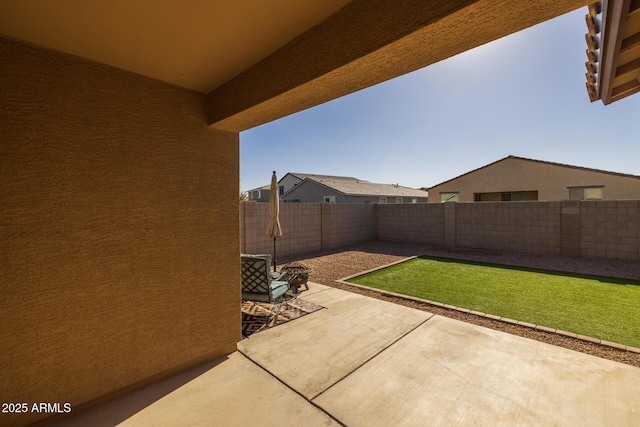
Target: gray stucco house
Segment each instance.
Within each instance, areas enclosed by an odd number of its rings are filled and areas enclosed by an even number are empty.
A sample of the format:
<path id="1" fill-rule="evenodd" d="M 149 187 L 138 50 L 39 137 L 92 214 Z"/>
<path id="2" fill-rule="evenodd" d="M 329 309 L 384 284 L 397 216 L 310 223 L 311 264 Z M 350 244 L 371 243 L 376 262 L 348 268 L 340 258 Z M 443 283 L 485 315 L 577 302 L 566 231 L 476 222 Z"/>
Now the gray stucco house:
<path id="1" fill-rule="evenodd" d="M 310 174 L 293 172 L 289 172 L 283 177 L 279 181 L 279 195 L 282 196 L 300 183 L 307 178 L 317 181 L 330 180 L 343 180 L 358 181 L 358 178 L 352 177 L 336 176 L 326 175 Z"/>
<path id="2" fill-rule="evenodd" d="M 369 203 L 392 204 L 415 203 L 426 203 L 428 194 L 426 191 L 405 187 L 395 184 L 384 184 L 374 183 L 349 177 L 336 177 L 306 174 L 303 179 L 281 195 L 281 200 L 286 203 Z M 304 174 L 295 174 L 296 178 Z M 281 186 L 284 179 L 280 181 Z"/>
<path id="3" fill-rule="evenodd" d="M 269 202 L 270 192 L 270 185 L 265 185 L 265 186 L 253 189 L 248 191 L 248 198 L 250 201 L 265 202 Z"/>

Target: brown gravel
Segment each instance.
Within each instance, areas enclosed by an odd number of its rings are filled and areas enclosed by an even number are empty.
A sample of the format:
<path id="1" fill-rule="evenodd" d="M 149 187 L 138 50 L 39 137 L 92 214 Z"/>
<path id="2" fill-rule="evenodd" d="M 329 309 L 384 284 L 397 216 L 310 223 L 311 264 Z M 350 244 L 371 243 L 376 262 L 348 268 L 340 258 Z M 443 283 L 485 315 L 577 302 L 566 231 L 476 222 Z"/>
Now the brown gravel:
<path id="1" fill-rule="evenodd" d="M 478 261 L 567 272 L 640 280 L 640 262 L 623 260 L 604 260 L 528 254 L 481 250 L 446 250 L 442 248 L 421 245 L 371 241 L 334 250 L 307 254 L 297 258 L 289 257 L 278 260 L 280 265 L 288 262 L 297 261 L 311 268 L 310 281 L 365 295 L 478 325 L 604 358 L 640 367 L 640 353 L 631 352 L 556 334 L 474 315 L 402 298 L 382 294 L 374 290 L 367 290 L 337 282 L 336 280 L 398 261 L 410 256 L 419 255 L 439 256 Z"/>

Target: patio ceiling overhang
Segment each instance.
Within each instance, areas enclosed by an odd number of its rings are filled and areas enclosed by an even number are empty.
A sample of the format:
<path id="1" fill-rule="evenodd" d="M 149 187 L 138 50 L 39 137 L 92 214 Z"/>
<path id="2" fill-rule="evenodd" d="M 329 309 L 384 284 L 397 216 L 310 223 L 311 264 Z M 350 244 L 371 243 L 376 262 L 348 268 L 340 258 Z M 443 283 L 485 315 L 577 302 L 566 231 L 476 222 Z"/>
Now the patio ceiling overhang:
<path id="1" fill-rule="evenodd" d="M 23 0 L 0 2 L 0 34 L 72 54 L 206 94 L 209 113 L 208 124 L 215 129 L 239 132 L 368 87 L 426 66 L 587 5 L 591 0 L 540 0 L 534 3 L 517 0 L 452 0 L 448 1 L 400 0 L 393 2 L 382 0 L 278 0 L 263 2 L 248 0 L 222 1 L 194 0 L 157 2 L 152 0 L 129 2 L 66 0 L 49 2 Z"/>
<path id="2" fill-rule="evenodd" d="M 587 81 L 586 86 L 591 102 L 601 100 L 606 105 L 624 98 L 640 91 L 640 0 L 603 0 L 589 6 L 589 13 L 585 16 L 588 30 L 586 35 L 587 49 L 586 75 Z"/>
<path id="3" fill-rule="evenodd" d="M 270 0 L 266 1 L 246 0 L 131 0 L 57 0 L 53 1 L 21 0 L 16 1 L 0 1 L 0 34 L 82 57 L 205 94 L 210 92 L 246 69 L 265 58 L 284 45 L 348 4 L 350 0 Z"/>
<path id="4" fill-rule="evenodd" d="M 587 5 L 590 0 L 539 0 L 533 8 L 531 2 L 510 0 L 467 0 L 443 1 L 398 0 L 393 2 L 380 0 L 352 1 L 339 11 L 260 62 L 212 92 L 208 99 L 210 110 L 209 122 L 212 127 L 232 131 L 241 131 L 314 106 L 416 70 Z"/>

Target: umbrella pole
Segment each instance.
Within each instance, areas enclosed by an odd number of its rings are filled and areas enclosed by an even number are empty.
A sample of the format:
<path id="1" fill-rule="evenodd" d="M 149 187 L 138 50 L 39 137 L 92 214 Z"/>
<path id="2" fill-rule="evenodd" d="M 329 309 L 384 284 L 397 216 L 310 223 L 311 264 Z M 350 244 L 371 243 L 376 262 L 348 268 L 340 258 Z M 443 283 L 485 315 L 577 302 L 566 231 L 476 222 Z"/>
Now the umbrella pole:
<path id="1" fill-rule="evenodd" d="M 273 260 L 273 271 L 276 272 L 276 239 L 274 236 L 273 241 L 273 255 L 274 253 Z"/>

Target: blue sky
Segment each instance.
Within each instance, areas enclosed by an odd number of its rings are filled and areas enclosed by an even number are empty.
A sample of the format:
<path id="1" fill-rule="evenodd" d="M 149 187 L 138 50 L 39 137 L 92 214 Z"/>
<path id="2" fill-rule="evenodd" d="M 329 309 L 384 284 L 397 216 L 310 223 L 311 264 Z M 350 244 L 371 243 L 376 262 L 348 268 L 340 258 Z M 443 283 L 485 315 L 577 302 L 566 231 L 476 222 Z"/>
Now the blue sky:
<path id="1" fill-rule="evenodd" d="M 273 170 L 281 177 L 288 172 L 353 176 L 373 182 L 398 184 L 414 188 L 429 187 L 507 156 L 512 155 L 631 174 L 640 175 L 640 93 L 606 106 L 600 101 L 590 103 L 585 86 L 585 17 L 587 9 L 583 8 L 411 73 L 244 132 L 240 133 L 240 190 L 244 191 L 268 184 Z"/>

